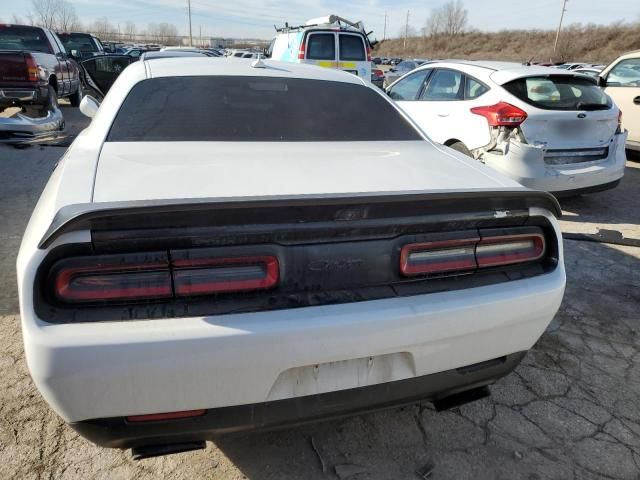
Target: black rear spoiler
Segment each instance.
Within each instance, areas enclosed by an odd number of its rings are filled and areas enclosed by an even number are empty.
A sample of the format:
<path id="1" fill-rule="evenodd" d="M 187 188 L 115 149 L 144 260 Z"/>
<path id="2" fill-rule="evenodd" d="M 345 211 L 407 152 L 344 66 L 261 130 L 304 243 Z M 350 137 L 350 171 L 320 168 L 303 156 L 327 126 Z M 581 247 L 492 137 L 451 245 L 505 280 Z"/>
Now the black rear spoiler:
<path id="1" fill-rule="evenodd" d="M 480 190 L 461 192 L 423 191 L 277 196 L 135 201 L 87 203 L 70 205 L 59 209 L 39 244 L 39 248 L 43 249 L 48 247 L 63 234 L 75 231 L 86 230 L 93 232 L 211 227 L 269 225 L 286 223 L 293 226 L 320 223 L 367 222 L 386 219 L 413 217 L 437 216 L 445 219 L 449 216 L 480 215 L 503 218 L 517 211 L 519 215 L 533 206 L 546 209 L 559 218 L 561 214 L 561 208 L 555 197 L 549 193 L 525 189 L 499 189 L 491 191 Z"/>

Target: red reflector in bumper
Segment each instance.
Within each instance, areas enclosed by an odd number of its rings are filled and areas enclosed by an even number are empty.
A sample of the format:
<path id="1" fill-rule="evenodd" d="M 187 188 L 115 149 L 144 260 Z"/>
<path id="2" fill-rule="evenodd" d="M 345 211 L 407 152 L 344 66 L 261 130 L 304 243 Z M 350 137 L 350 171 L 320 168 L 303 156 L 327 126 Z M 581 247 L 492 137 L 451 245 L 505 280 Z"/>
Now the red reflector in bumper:
<path id="1" fill-rule="evenodd" d="M 143 415 L 127 416 L 126 419 L 129 422 L 148 422 L 168 420 L 182 419 L 196 417 L 204 415 L 206 413 L 206 409 L 201 409 L 199 410 L 194 410 L 174 412 L 151 414 Z"/>

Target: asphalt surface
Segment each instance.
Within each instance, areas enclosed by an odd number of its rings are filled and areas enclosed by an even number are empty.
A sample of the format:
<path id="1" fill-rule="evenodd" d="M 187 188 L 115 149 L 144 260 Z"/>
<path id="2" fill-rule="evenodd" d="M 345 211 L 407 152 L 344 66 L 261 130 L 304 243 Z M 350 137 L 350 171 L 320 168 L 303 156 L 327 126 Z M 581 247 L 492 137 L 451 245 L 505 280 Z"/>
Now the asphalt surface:
<path id="1" fill-rule="evenodd" d="M 587 241 L 597 239 L 629 244 L 640 240 L 640 161 L 628 162 L 626 176 L 618 189 L 564 201 L 563 231 L 587 236 L 565 242 L 568 285 L 563 305 L 544 335 L 517 370 L 491 387 L 491 397 L 448 412 L 436 413 L 428 403 L 273 433 L 224 438 L 202 451 L 134 462 L 128 452 L 97 448 L 78 436 L 47 407 L 32 383 L 24 361 L 15 278 L 15 259 L 24 227 L 49 174 L 65 149 L 51 146 L 22 149 L 0 146 L 0 336 L 4 344 L 0 354 L 0 479 L 138 478 L 295 479 L 417 479 L 416 470 L 431 471 L 430 479 L 638 479 L 640 473 L 640 248 Z M 64 111 L 70 135 L 86 124 L 77 110 L 66 107 Z"/>

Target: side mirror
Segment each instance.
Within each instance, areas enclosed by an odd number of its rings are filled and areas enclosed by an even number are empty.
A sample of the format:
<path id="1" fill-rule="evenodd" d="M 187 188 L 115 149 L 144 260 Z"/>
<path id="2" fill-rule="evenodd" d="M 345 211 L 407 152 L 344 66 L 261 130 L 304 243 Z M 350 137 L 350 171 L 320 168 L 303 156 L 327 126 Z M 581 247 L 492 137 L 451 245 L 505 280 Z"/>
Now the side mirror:
<path id="1" fill-rule="evenodd" d="M 93 118 L 97 112 L 100 106 L 98 101 L 94 97 L 87 95 L 82 98 L 79 108 L 82 113 L 89 118 Z"/>
<path id="2" fill-rule="evenodd" d="M 604 88 L 607 86 L 607 82 L 605 78 L 600 76 L 598 76 L 597 81 L 598 86 L 602 88 Z"/>
<path id="3" fill-rule="evenodd" d="M 70 53 L 71 57 L 76 58 L 80 58 L 80 52 L 78 50 L 73 49 Z"/>

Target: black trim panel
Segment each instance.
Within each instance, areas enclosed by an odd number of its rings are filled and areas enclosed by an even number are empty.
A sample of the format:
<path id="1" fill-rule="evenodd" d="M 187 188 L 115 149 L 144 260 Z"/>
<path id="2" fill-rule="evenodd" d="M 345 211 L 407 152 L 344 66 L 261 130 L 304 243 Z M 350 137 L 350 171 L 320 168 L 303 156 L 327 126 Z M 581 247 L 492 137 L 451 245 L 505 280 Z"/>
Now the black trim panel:
<path id="1" fill-rule="evenodd" d="M 173 444 L 206 440 L 222 435 L 239 432 L 270 430 L 347 416 L 429 400 L 440 400 L 455 394 L 490 384 L 509 373 L 520 363 L 526 352 L 518 352 L 497 359 L 430 375 L 364 387 L 321 394 L 255 404 L 226 407 L 208 410 L 204 415 L 186 419 L 140 423 L 128 423 L 124 417 L 98 419 L 71 423 L 72 427 L 81 435 L 99 446 L 123 449 L 144 446 Z"/>
<path id="2" fill-rule="evenodd" d="M 58 211 L 39 245 L 41 249 L 47 248 L 57 238 L 64 233 L 80 230 L 96 231 L 130 229 L 165 228 L 170 225 L 174 228 L 207 227 L 225 225 L 269 225 L 286 223 L 305 224 L 312 222 L 343 222 L 351 226 L 353 221 L 396 218 L 431 215 L 470 214 L 474 212 L 494 212 L 498 210 L 525 210 L 531 207 L 543 207 L 560 218 L 562 208 L 551 194 L 522 188 L 517 190 L 501 189 L 492 191 L 375 193 L 224 198 L 171 200 L 105 202 L 69 205 Z"/>

